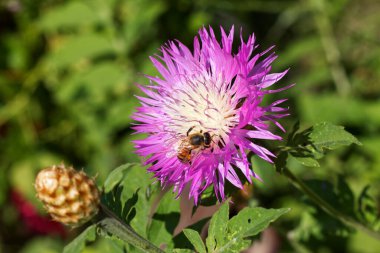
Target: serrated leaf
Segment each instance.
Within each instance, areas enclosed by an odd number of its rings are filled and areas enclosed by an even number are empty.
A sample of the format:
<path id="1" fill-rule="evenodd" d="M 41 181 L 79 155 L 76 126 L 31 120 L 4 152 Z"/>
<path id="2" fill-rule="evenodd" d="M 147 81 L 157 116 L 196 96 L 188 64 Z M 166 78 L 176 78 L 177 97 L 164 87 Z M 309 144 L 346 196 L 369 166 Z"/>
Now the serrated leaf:
<path id="1" fill-rule="evenodd" d="M 78 237 L 77 237 L 64 248 L 63 253 L 80 253 L 84 250 L 86 243 L 87 242 L 91 242 L 95 240 L 96 238 L 96 225 L 92 225 L 85 229 Z"/>
<path id="2" fill-rule="evenodd" d="M 343 129 L 345 128 L 341 126 L 337 126 L 327 122 L 323 122 L 317 124 L 313 126 L 312 131 L 309 136 L 312 145 L 318 149 L 318 151 L 322 151 L 324 149 L 335 149 L 341 147 L 339 146 L 354 144 L 362 145 L 353 135 Z"/>
<path id="3" fill-rule="evenodd" d="M 104 183 L 104 190 L 106 193 L 109 192 L 120 183 L 124 176 L 125 171 L 136 164 L 127 163 L 118 167 L 111 172 L 107 178 Z"/>
<path id="4" fill-rule="evenodd" d="M 229 221 L 228 226 L 228 230 L 236 234 L 231 238 L 242 238 L 255 235 L 264 230 L 269 224 L 277 219 L 282 215 L 290 211 L 290 208 L 272 209 L 267 209 L 259 207 L 253 208 L 245 208 Z"/>
<path id="5" fill-rule="evenodd" d="M 198 232 L 194 230 L 190 229 L 184 229 L 183 231 L 185 235 L 189 240 L 192 244 L 197 252 L 202 253 L 206 253 L 206 249 L 204 244 Z"/>
<path id="6" fill-rule="evenodd" d="M 288 153 L 299 162 L 304 165 L 310 167 L 319 167 L 319 163 L 315 160 L 322 158 L 326 149 L 331 150 L 346 145 L 354 144 L 361 145 L 361 143 L 350 133 L 344 130 L 344 127 L 334 125 L 327 122 L 321 122 L 305 130 L 298 132 L 298 125 L 296 125 L 293 131 L 289 134 L 287 144 L 287 149 L 280 152 L 275 162 L 278 171 L 286 164 L 284 159 L 287 158 L 284 154 Z"/>
<path id="7" fill-rule="evenodd" d="M 209 234 L 206 240 L 208 252 L 235 252 L 237 253 L 246 248 L 250 245 L 251 241 L 248 237 L 252 237 L 265 229 L 271 223 L 290 210 L 289 208 L 275 209 L 268 209 L 256 207 L 257 208 L 250 208 L 246 207 L 230 220 L 226 223 L 225 213 L 227 209 L 227 216 L 228 214 L 228 204 L 224 204 L 221 212 L 214 214 L 213 218 L 215 222 L 221 222 L 214 225 L 216 227 L 210 232 L 218 233 L 217 241 L 212 237 L 216 237 L 216 234 Z M 224 229 L 224 224 L 227 224 L 227 230 Z M 218 229 L 219 225 L 223 227 L 223 229 Z M 215 249 L 213 247 L 216 241 Z M 223 216 L 219 214 L 223 212 Z"/>
<path id="8" fill-rule="evenodd" d="M 220 208 L 212 217 L 210 223 L 208 231 L 208 236 L 206 240 L 206 244 L 209 252 L 213 251 L 217 245 L 223 245 L 225 242 L 225 234 L 227 230 L 227 227 L 229 215 L 229 204 L 227 200 Z"/>

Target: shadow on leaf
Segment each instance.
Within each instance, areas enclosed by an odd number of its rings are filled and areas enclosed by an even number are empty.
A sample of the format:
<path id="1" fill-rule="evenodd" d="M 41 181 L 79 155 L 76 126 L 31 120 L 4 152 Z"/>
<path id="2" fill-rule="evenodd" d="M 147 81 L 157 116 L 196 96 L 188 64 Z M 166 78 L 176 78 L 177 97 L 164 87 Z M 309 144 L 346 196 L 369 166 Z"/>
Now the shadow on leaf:
<path id="1" fill-rule="evenodd" d="M 132 197 L 123 203 L 122 204 L 122 200 L 123 186 L 119 185 L 118 185 L 108 193 L 103 193 L 102 198 L 102 203 L 105 205 L 120 218 L 129 225 L 131 221 L 136 215 L 136 210 L 134 206 L 135 206 L 138 200 L 138 194 L 139 190 L 138 188 L 132 196 Z"/>

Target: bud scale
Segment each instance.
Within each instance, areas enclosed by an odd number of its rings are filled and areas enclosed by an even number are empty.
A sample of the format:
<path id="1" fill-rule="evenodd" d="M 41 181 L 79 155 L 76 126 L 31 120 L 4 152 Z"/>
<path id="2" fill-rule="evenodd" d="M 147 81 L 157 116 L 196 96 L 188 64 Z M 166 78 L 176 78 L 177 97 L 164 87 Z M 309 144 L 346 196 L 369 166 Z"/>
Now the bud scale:
<path id="1" fill-rule="evenodd" d="M 100 200 L 99 196 L 99 192 L 93 180 L 88 177 L 83 171 L 77 171 L 70 167 L 66 168 L 63 164 L 59 165 L 54 165 L 41 170 L 36 177 L 35 186 L 37 192 L 37 196 L 43 203 L 46 210 L 53 218 L 55 220 L 68 225 L 78 225 L 82 224 L 90 219 L 98 212 Z"/>

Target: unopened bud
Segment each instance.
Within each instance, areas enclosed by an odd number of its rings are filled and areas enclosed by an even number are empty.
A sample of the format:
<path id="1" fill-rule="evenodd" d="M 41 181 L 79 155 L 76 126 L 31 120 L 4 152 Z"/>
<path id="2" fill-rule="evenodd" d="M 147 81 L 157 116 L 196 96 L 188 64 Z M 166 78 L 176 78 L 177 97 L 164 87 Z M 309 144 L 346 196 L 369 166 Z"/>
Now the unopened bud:
<path id="1" fill-rule="evenodd" d="M 98 190 L 93 179 L 89 178 L 83 171 L 76 171 L 71 167 L 67 168 L 62 164 L 60 165 L 54 165 L 41 170 L 36 177 L 35 188 L 37 192 L 37 196 L 43 203 L 46 210 L 53 218 L 55 220 L 68 225 L 77 226 L 84 223 L 93 217 L 98 212 L 100 199 Z"/>

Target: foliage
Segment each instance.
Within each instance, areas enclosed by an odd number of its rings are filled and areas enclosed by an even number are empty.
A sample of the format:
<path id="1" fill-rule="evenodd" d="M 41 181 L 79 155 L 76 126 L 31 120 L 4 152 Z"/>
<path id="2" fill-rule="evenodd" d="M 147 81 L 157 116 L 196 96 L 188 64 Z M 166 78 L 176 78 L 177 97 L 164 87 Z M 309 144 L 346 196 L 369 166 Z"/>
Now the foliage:
<path id="1" fill-rule="evenodd" d="M 85 246 L 86 242 L 90 242 L 95 240 L 96 236 L 96 226 L 94 225 L 90 225 L 92 226 L 87 227 L 85 231 L 84 231 L 76 238 L 69 244 L 64 248 L 63 252 L 66 253 L 78 253 L 82 252 Z"/>
<path id="2" fill-rule="evenodd" d="M 293 209 L 273 225 L 282 243 L 281 252 L 356 252 L 371 253 L 380 246 L 379 241 L 346 223 L 336 215 L 329 214 L 307 195 L 290 186 L 286 177 L 276 173 L 288 169 L 319 197 L 351 222 L 358 223 L 374 231 L 380 231 L 379 211 L 380 181 L 380 85 L 380 49 L 379 45 L 380 3 L 375 0 L 332 1 L 320 0 L 248 0 L 172 1 L 168 0 L 54 1 L 7 0 L 0 2 L 0 168 L 0 252 L 59 252 L 79 234 L 77 229 L 68 229 L 60 236 L 47 236 L 27 222 L 11 195 L 15 191 L 20 192 L 41 216 L 45 213 L 34 198 L 33 181 L 38 169 L 63 161 L 79 169 L 83 168 L 104 187 L 103 203 L 140 234 L 157 245 L 176 252 L 209 251 L 217 248 L 230 238 L 230 223 L 248 212 Z M 296 86 L 286 92 L 291 115 L 288 119 L 280 121 L 289 134 L 278 133 L 285 138 L 268 149 L 276 151 L 276 170 L 252 156 L 253 166 L 264 182 L 254 181 L 253 192 L 243 199 L 248 207 L 233 217 L 236 205 L 231 207 L 228 222 L 213 222 L 218 218 L 226 220 L 226 204 L 212 217 L 209 235 L 204 243 L 194 231 L 200 231 L 207 219 L 197 222 L 173 238 L 173 233 L 181 217 L 183 207 L 173 194 L 160 192 L 158 182 L 154 184 L 135 154 L 131 141 L 141 136 L 131 134 L 132 121 L 130 116 L 137 105 L 135 83 L 147 83 L 141 73 L 156 75 L 148 56 L 156 53 L 158 47 L 169 39 L 176 38 L 191 46 L 193 36 L 200 27 L 208 24 L 227 28 L 234 24 L 236 28 L 243 26 L 246 35 L 254 31 L 260 46 L 257 50 L 264 50 L 275 43 L 279 57 L 272 71 L 276 72 L 291 67 L 283 84 L 296 82 Z M 100 236 L 84 248 L 84 252 L 137 252 L 134 248 L 103 232 L 89 227 L 89 238 L 93 238 L 95 230 Z M 211 188 L 201 204 L 210 205 L 215 203 Z M 74 241 L 84 246 L 85 233 Z M 124 163 L 137 163 L 120 167 L 116 170 L 110 170 Z M 222 239 L 217 231 L 227 231 Z M 266 103 L 270 103 L 277 98 L 273 95 Z M 259 240 L 259 235 L 247 238 Z M 291 129 L 298 120 L 301 124 Z M 194 208 L 194 216 L 200 208 Z"/>
<path id="3" fill-rule="evenodd" d="M 229 212 L 228 203 L 223 204 L 220 209 L 213 217 L 212 217 L 208 231 L 208 236 L 206 240 L 207 252 L 240 252 L 250 246 L 251 240 L 247 240 L 248 238 L 253 236 L 264 230 L 269 224 L 285 213 L 289 211 L 289 209 L 279 209 L 249 208 L 245 208 L 237 215 L 230 220 L 228 220 Z M 191 229 L 185 229 L 184 232 L 186 236 L 193 245 L 197 252 L 206 252 L 206 248 L 198 232 Z"/>
<path id="4" fill-rule="evenodd" d="M 114 187 L 109 191 L 117 190 L 117 195 L 105 194 L 105 203 L 108 209 L 112 210 L 114 214 L 128 224 L 141 235 L 145 225 L 148 233 L 146 237 L 153 243 L 159 246 L 165 245 L 166 249 L 172 250 L 173 252 L 186 250 L 184 249 L 174 249 L 175 245 L 174 239 L 172 235 L 175 227 L 179 219 L 179 203 L 173 199 L 173 195 L 167 194 L 162 198 L 150 224 L 144 225 L 143 220 L 134 215 L 131 219 L 126 219 L 125 212 L 125 208 L 135 208 L 140 199 L 130 201 L 136 197 L 132 196 L 127 200 L 124 208 L 116 201 L 121 199 L 121 194 L 125 192 L 119 187 L 122 185 L 127 186 L 137 175 L 133 173 L 134 166 L 137 171 L 141 171 L 141 167 L 127 164 L 115 169 L 106 180 L 105 189 L 114 184 Z M 207 252 L 239 252 L 249 246 L 253 236 L 264 230 L 271 223 L 290 210 L 285 208 L 279 209 L 266 209 L 257 207 L 253 208 L 245 208 L 237 215 L 229 220 L 229 204 L 227 200 L 221 207 L 212 217 L 208 231 L 208 236 L 206 240 Z M 80 235 L 64 248 L 64 252 L 70 253 L 81 252 L 86 242 L 95 240 L 95 229 L 96 225 L 91 225 Z M 194 249 L 198 252 L 206 252 L 206 247 L 197 231 L 189 228 L 182 231 L 188 239 L 194 245 Z M 100 234 L 118 242 L 121 239 L 107 233 L 106 229 Z M 131 250 L 136 250 L 126 243 L 123 248 Z M 114 175 L 121 175 L 125 172 L 124 177 L 117 177 Z M 143 213 L 140 209 L 137 214 Z M 104 229 L 100 224 L 99 229 Z"/>

